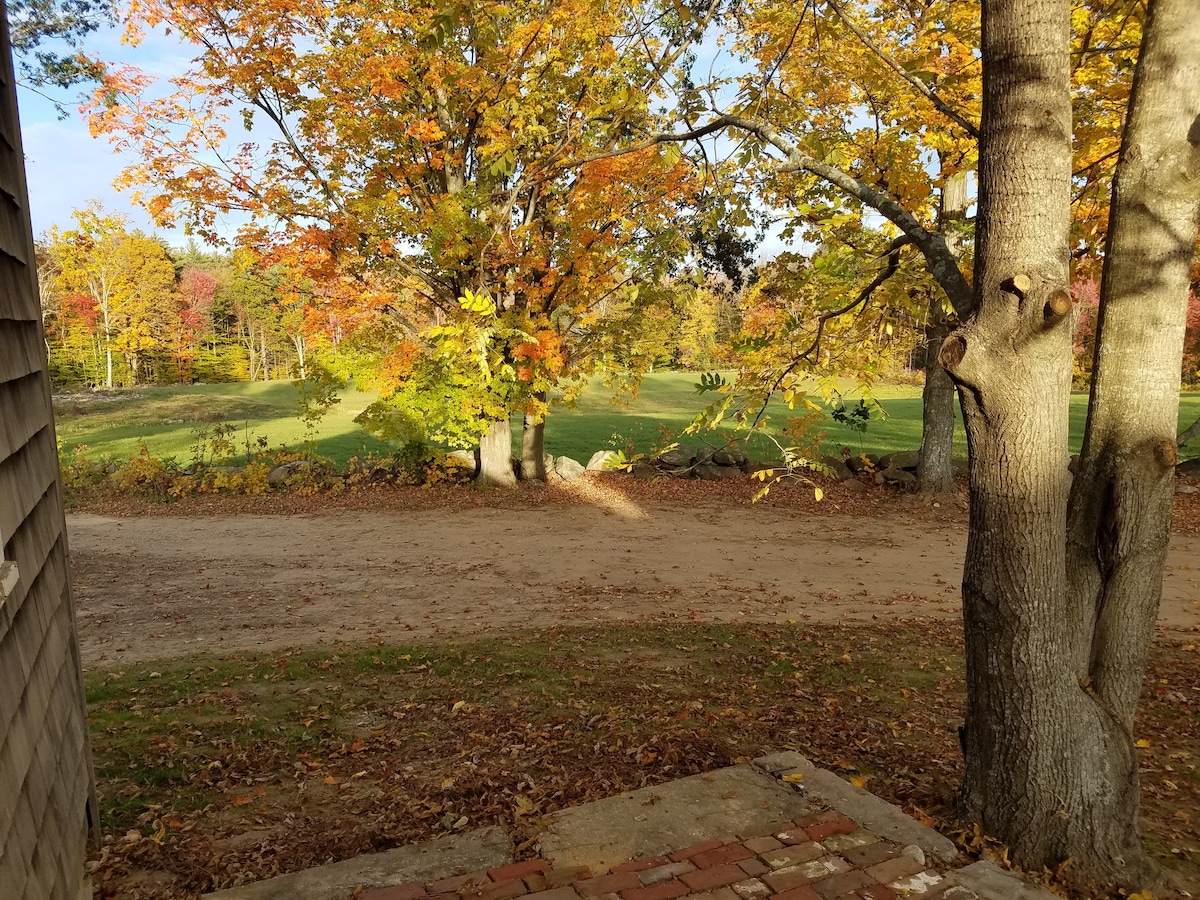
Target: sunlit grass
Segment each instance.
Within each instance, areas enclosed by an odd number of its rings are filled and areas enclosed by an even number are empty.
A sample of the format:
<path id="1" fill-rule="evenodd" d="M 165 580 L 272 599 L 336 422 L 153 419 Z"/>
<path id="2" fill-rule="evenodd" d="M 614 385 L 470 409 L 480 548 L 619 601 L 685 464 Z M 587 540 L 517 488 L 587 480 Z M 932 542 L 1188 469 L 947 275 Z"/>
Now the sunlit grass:
<path id="1" fill-rule="evenodd" d="M 306 435 L 296 412 L 297 391 L 288 381 L 136 389 L 118 394 L 115 399 L 65 398 L 56 403 L 59 439 L 65 452 L 86 444 L 92 457 L 122 459 L 138 454 L 144 442 L 150 453 L 189 463 L 200 431 L 222 421 L 237 428 L 232 440 L 239 448 L 263 436 L 271 446 L 300 446 Z M 554 405 L 546 423 L 546 451 L 586 462 L 596 450 L 633 447 L 642 452 L 673 436 L 695 447 L 702 438 L 678 436 L 715 395 L 696 393 L 696 373 L 664 372 L 647 375 L 636 398 L 614 403 L 612 392 L 595 379 L 572 408 Z M 920 446 L 921 418 L 920 387 L 907 385 L 877 385 L 872 393 L 880 408 L 863 433 L 827 418 L 818 428 L 826 433 L 822 449 L 835 455 L 841 447 L 881 454 Z M 348 386 L 318 429 L 318 452 L 340 463 L 371 451 L 385 453 L 394 448 L 363 430 L 354 419 L 377 395 Z M 1070 405 L 1072 449 L 1077 451 L 1086 419 L 1086 394 L 1075 394 Z M 1200 394 L 1182 395 L 1180 422 L 1184 426 L 1200 415 Z M 782 428 L 791 414 L 781 404 L 771 410 L 771 429 Z M 966 445 L 960 421 L 956 430 L 955 455 L 965 459 Z M 768 441 L 750 447 L 752 455 L 768 458 L 772 453 Z M 1200 454 L 1199 437 L 1184 448 L 1184 456 Z M 519 446 L 520 417 L 514 417 L 514 450 Z M 857 399 L 852 382 L 842 385 L 848 400 Z M 721 443 L 730 433 L 704 436 L 709 443 Z"/>

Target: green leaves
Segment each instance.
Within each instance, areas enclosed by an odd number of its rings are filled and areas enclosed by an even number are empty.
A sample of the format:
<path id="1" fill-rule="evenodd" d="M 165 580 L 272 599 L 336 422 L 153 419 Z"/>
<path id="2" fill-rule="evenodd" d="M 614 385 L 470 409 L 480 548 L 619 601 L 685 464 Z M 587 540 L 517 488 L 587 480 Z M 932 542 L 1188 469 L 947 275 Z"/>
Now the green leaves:
<path id="1" fill-rule="evenodd" d="M 494 177 L 507 177 L 512 175 L 516 169 L 516 157 L 512 148 L 508 148 L 493 161 L 488 170 L 490 175 Z"/>
<path id="2" fill-rule="evenodd" d="M 702 373 L 700 377 L 700 381 L 695 385 L 695 389 L 698 394 L 702 394 L 711 391 L 721 391 L 729 389 L 729 384 L 721 373 Z"/>

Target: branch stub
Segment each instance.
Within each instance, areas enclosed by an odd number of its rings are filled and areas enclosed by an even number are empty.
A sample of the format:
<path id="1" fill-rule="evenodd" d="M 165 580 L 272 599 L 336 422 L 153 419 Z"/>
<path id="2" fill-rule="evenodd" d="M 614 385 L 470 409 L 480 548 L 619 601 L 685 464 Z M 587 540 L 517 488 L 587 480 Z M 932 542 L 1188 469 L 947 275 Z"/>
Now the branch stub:
<path id="1" fill-rule="evenodd" d="M 1001 284 L 1001 288 L 1015 294 L 1019 299 L 1024 300 L 1033 285 L 1028 275 L 1020 273 L 1015 275 Z"/>
<path id="2" fill-rule="evenodd" d="M 1050 294 L 1044 309 L 1044 314 L 1047 321 L 1056 321 L 1064 317 L 1072 310 L 1072 298 L 1069 292 L 1061 288 Z"/>
<path id="3" fill-rule="evenodd" d="M 966 341 L 960 334 L 950 334 L 941 345 L 938 358 L 941 365 L 947 372 L 953 372 L 961 362 L 966 352 Z"/>

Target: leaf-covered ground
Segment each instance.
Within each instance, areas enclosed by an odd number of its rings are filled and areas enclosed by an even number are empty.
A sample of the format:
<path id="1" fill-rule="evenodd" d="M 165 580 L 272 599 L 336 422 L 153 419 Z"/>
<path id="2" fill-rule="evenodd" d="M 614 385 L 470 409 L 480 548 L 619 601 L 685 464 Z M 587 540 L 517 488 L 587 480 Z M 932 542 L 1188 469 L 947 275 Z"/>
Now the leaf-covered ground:
<path id="1" fill-rule="evenodd" d="M 961 645 L 957 627 L 941 624 L 902 622 L 868 628 L 645 622 L 599 628 L 556 628 L 448 645 L 236 656 L 91 672 L 88 691 L 105 837 L 94 864 L 99 897 L 179 897 L 463 829 L 499 823 L 516 835 L 521 853 L 532 855 L 542 816 L 559 808 L 726 765 L 775 749 L 794 748 L 939 827 L 952 832 L 952 792 L 961 768 L 957 737 L 963 697 Z M 1195 644 L 1159 644 L 1152 655 L 1137 734 L 1143 781 L 1143 827 L 1154 854 L 1191 883 L 1200 882 L 1200 660 Z M 970 851 L 1003 852 L 967 834 L 959 837 Z"/>
<path id="2" fill-rule="evenodd" d="M 78 496 L 72 508 L 99 514 L 122 516 L 167 515 L 222 515 L 237 514 L 294 515 L 336 510 L 375 509 L 397 510 L 416 509 L 524 508 L 596 502 L 589 492 L 560 484 L 546 487 L 521 486 L 517 491 L 479 491 L 451 485 L 417 487 L 378 485 L 345 492 L 310 495 L 278 492 L 263 496 L 210 496 L 171 501 L 106 495 Z M 871 486 L 861 491 L 816 475 L 808 483 L 798 480 L 777 485 L 759 504 L 802 511 L 807 515 L 903 516 L 927 516 L 940 521 L 966 521 L 966 479 L 960 479 L 957 495 L 912 495 L 896 488 Z M 762 483 L 751 480 L 702 481 L 662 478 L 645 482 L 627 475 L 600 475 L 603 484 L 634 502 L 749 504 Z M 1172 529 L 1179 534 L 1200 535 L 1200 492 L 1176 494 Z M 1183 477 L 1178 482 L 1187 488 L 1200 487 L 1200 480 Z M 817 500 L 812 487 L 821 487 L 822 499 Z"/>

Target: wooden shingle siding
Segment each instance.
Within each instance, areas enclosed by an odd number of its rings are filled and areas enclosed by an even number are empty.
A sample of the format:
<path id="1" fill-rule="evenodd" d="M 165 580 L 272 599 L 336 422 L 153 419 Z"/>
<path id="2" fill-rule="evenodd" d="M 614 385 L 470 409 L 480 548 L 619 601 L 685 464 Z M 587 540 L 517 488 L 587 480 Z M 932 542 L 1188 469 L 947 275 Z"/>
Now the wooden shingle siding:
<path id="1" fill-rule="evenodd" d="M 6 13 L 0 0 L 0 551 L 0 800 L 0 900 L 77 900 L 90 894 L 84 872 L 91 803 L 94 809 L 94 788 L 67 556 L 67 542 L 41 316 L 14 93 Z"/>
<path id="2" fill-rule="evenodd" d="M 36 321 L 33 313 L 40 312 L 40 308 L 31 309 L 28 305 L 18 303 L 14 296 L 20 289 L 29 267 L 24 263 L 0 248 L 0 320 Z M 4 198 L 0 195 L 0 205 Z M 4 217 L 0 215 L 0 224 Z"/>
<path id="3" fill-rule="evenodd" d="M 41 367 L 45 356 L 44 337 L 40 323 L 36 321 L 17 321 L 0 318 L 0 346 L 4 350 L 0 354 L 0 382 L 6 382 L 43 371 Z"/>
<path id="4" fill-rule="evenodd" d="M 45 492 L 54 484 L 58 477 L 57 454 L 53 430 L 48 427 L 40 430 L 19 450 L 0 463 L 0 485 L 4 486 L 4 503 L 0 505 L 0 534 L 7 536 L 14 535 L 22 523 L 32 511 Z"/>
<path id="5" fill-rule="evenodd" d="M 42 390 L 42 376 L 38 373 L 32 373 L 23 377 L 0 383 L 0 420 L 4 425 L 0 430 L 0 463 L 5 460 L 34 437 L 37 432 L 47 427 L 44 420 L 46 415 Z M 30 416 L 31 407 L 35 414 Z"/>
<path id="6" fill-rule="evenodd" d="M 63 537 L 61 517 L 57 494 L 49 490 L 34 509 L 21 528 L 10 541 L 6 558 L 16 563 L 20 572 L 38 572 L 47 566 L 57 565 L 58 556 L 66 557 L 65 548 L 59 549 L 55 546 Z M 23 577 L 16 588 L 0 606 L 0 645 L 28 594 L 28 582 Z M 0 730 L 4 728 L 6 697 L 5 692 L 0 691 Z"/>

